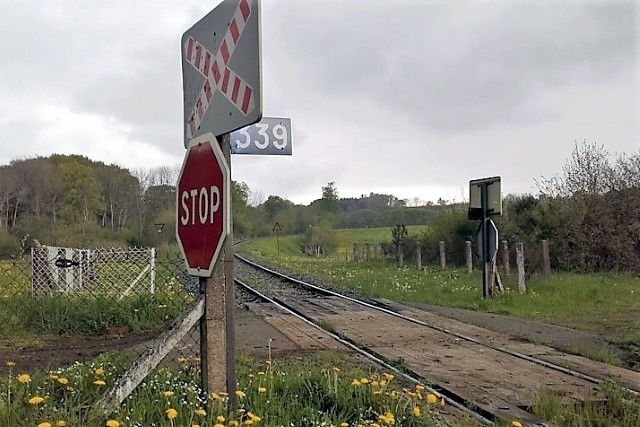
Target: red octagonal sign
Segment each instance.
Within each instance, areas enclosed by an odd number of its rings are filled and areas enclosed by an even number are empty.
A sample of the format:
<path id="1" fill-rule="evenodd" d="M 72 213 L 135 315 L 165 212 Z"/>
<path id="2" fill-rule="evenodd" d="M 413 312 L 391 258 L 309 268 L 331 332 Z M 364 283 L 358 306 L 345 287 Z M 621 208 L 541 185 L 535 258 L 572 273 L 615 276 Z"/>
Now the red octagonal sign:
<path id="1" fill-rule="evenodd" d="M 211 132 L 192 139 L 187 150 L 178 179 L 176 196 L 177 200 L 176 231 L 178 243 L 184 257 L 188 273 L 196 276 L 211 277 L 215 263 L 218 258 L 225 239 L 230 230 L 230 176 L 229 169 L 219 145 Z"/>

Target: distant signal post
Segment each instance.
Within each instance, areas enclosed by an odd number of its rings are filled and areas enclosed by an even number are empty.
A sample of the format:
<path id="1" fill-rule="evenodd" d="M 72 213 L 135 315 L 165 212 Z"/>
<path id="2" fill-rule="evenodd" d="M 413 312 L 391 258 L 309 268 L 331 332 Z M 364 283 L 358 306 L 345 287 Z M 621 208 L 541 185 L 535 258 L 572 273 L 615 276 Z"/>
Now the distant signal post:
<path id="1" fill-rule="evenodd" d="M 480 229 L 478 234 L 479 252 L 482 260 L 483 270 L 483 298 L 491 296 L 493 289 L 493 283 L 497 275 L 496 262 L 498 235 L 497 229 L 490 218 L 494 216 L 502 214 L 501 184 L 501 178 L 497 175 L 496 177 L 484 178 L 469 181 L 469 199 L 468 218 L 471 220 L 481 220 Z"/>

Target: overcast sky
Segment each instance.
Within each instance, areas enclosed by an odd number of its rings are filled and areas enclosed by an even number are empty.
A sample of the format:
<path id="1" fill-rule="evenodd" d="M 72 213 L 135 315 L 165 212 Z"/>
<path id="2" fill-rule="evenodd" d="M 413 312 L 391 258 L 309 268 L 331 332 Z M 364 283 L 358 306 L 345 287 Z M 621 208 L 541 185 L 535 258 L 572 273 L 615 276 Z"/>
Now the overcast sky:
<path id="1" fill-rule="evenodd" d="M 262 0 L 262 70 L 264 116 L 291 117 L 293 128 L 293 156 L 232 156 L 232 179 L 245 182 L 257 196 L 277 195 L 304 205 L 320 197 L 322 185 L 334 180 L 341 197 L 357 197 L 374 191 L 408 199 L 463 199 L 470 179 L 501 174 L 505 193 L 536 192 L 534 179 L 559 173 L 576 140 L 602 143 L 610 153 L 637 152 L 640 142 L 640 8 L 635 1 L 527 0 L 432 0 Z M 75 0 L 0 0 L 0 165 L 16 159 L 60 153 L 80 155 L 129 168 L 180 165 L 184 156 L 182 78 L 180 42 L 181 35 L 220 1 L 175 0 L 97 1 Z"/>

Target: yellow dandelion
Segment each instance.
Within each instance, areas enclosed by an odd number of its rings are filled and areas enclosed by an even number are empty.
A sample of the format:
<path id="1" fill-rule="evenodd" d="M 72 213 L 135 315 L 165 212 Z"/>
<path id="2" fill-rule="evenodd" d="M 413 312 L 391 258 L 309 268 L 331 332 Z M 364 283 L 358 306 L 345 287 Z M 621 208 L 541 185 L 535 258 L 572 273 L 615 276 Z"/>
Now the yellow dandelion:
<path id="1" fill-rule="evenodd" d="M 256 415 L 251 412 L 248 412 L 247 415 L 250 419 L 256 422 L 260 421 L 261 419 L 262 418 Z"/>
<path id="2" fill-rule="evenodd" d="M 332 368 L 334 372 L 341 372 L 341 369 L 337 367 L 334 367 Z"/>
<path id="3" fill-rule="evenodd" d="M 37 427 L 52 427 L 52 424 L 48 422 L 43 422 L 39 424 L 38 423 Z"/>
<path id="4" fill-rule="evenodd" d="M 171 391 L 163 391 L 162 393 L 164 397 L 168 398 L 174 395 L 175 394 Z"/>
<path id="5" fill-rule="evenodd" d="M 62 420 L 58 420 L 56 423 L 56 426 L 59 427 L 66 427 L 67 425 L 66 421 Z"/>
<path id="6" fill-rule="evenodd" d="M 106 426 L 109 427 L 120 427 L 120 422 L 114 419 L 110 419 L 106 421 Z"/>
<path id="7" fill-rule="evenodd" d="M 61 377 L 57 379 L 58 382 L 63 385 L 67 385 L 69 382 L 69 380 L 68 379 L 64 377 Z"/>
<path id="8" fill-rule="evenodd" d="M 419 384 L 417 384 L 416 387 L 415 387 L 418 392 L 420 392 L 424 391 L 425 387 L 423 385 Z"/>
<path id="9" fill-rule="evenodd" d="M 30 382 L 31 378 L 29 374 L 23 373 L 17 376 L 18 383 L 19 382 L 24 384 Z"/>
<path id="10" fill-rule="evenodd" d="M 8 368 L 12 368 L 16 366 L 16 362 L 14 361 L 8 361 L 7 360 L 6 365 Z"/>
<path id="11" fill-rule="evenodd" d="M 105 370 L 101 367 L 95 370 L 95 375 L 100 376 L 104 375 L 105 374 Z"/>
<path id="12" fill-rule="evenodd" d="M 43 397 L 39 396 L 34 396 L 28 400 L 28 403 L 32 405 L 36 405 L 36 406 L 40 404 L 45 400 Z"/>
<path id="13" fill-rule="evenodd" d="M 232 427 L 237 427 L 239 426 L 239 422 L 235 420 L 231 420 L 229 423 L 229 426 Z"/>
<path id="14" fill-rule="evenodd" d="M 259 370 L 258 375 L 265 375 L 265 372 L 264 371 L 260 371 Z"/>
<path id="15" fill-rule="evenodd" d="M 383 373 L 383 375 L 387 381 L 390 381 L 394 379 L 395 378 L 393 374 L 387 373 Z"/>
<path id="16" fill-rule="evenodd" d="M 216 422 L 219 423 L 224 423 L 226 419 L 225 418 L 224 416 L 220 415 L 216 417 Z"/>
<path id="17" fill-rule="evenodd" d="M 249 378 L 253 378 L 256 376 L 253 374 L 249 374 L 248 376 Z"/>
<path id="18" fill-rule="evenodd" d="M 94 381 L 94 384 L 100 386 L 105 386 L 106 384 L 106 382 L 102 380 L 98 380 Z"/>
<path id="19" fill-rule="evenodd" d="M 264 387 L 258 387 L 258 392 L 260 393 L 264 393 L 268 390 Z"/>
<path id="20" fill-rule="evenodd" d="M 238 389 L 235 393 L 235 394 L 238 398 L 242 398 L 246 397 L 246 395 L 243 391 L 239 390 Z"/>
<path id="21" fill-rule="evenodd" d="M 220 395 L 217 393 L 213 392 L 212 394 L 211 392 L 211 399 L 214 400 L 220 399 Z"/>
<path id="22" fill-rule="evenodd" d="M 391 412 L 387 412 L 383 415 L 379 415 L 378 418 L 381 422 L 382 421 L 387 424 L 394 424 L 395 422 L 395 417 L 393 413 Z"/>
<path id="23" fill-rule="evenodd" d="M 513 420 L 511 424 L 512 426 L 513 427 L 522 427 L 521 421 L 520 423 L 518 420 L 514 420 L 514 422 Z"/>
<path id="24" fill-rule="evenodd" d="M 200 427 L 200 425 L 198 424 L 192 424 L 191 427 Z M 214 427 L 218 425 L 216 423 L 216 425 Z"/>
<path id="25" fill-rule="evenodd" d="M 417 406 L 413 408 L 413 415 L 417 417 L 421 416 L 421 408 Z"/>
<path id="26" fill-rule="evenodd" d="M 220 391 L 219 394 L 221 397 L 225 397 L 228 396 L 228 393 L 224 391 Z"/>
<path id="27" fill-rule="evenodd" d="M 199 408 L 194 411 L 196 415 L 201 416 L 203 417 L 207 415 L 207 411 L 202 408 Z"/>
<path id="28" fill-rule="evenodd" d="M 50 374 L 49 377 L 49 379 L 54 380 L 56 380 L 60 377 L 59 376 L 54 374 Z"/>
<path id="29" fill-rule="evenodd" d="M 225 427 L 224 424 L 217 423 L 213 426 L 216 427 Z"/>
<path id="30" fill-rule="evenodd" d="M 354 379 L 351 383 L 351 387 L 352 386 L 356 387 L 361 385 L 361 383 L 358 379 Z"/>
<path id="31" fill-rule="evenodd" d="M 440 402 L 440 406 L 443 407 L 445 406 L 445 399 L 443 398 L 441 398 Z"/>
<path id="32" fill-rule="evenodd" d="M 349 424 L 346 422 L 342 422 L 340 425 L 340 427 L 349 427 Z"/>
<path id="33" fill-rule="evenodd" d="M 379 387 L 379 382 L 374 380 L 374 381 L 371 382 L 371 386 L 374 387 Z"/>
<path id="34" fill-rule="evenodd" d="M 365 377 L 363 377 L 360 379 L 360 383 L 365 384 L 369 383 L 369 379 Z"/>
<path id="35" fill-rule="evenodd" d="M 178 411 L 173 408 L 170 408 L 165 411 L 168 419 L 171 420 L 175 419 L 178 415 Z"/>
<path id="36" fill-rule="evenodd" d="M 437 398 L 434 393 L 429 393 L 427 396 L 427 402 L 430 404 L 435 404 L 437 402 Z"/>
<path id="37" fill-rule="evenodd" d="M 177 361 L 180 363 L 184 363 L 188 361 L 187 357 L 181 356 L 177 358 Z"/>
<path id="38" fill-rule="evenodd" d="M 255 422 L 251 419 L 246 419 L 244 422 L 245 425 L 251 425 Z"/>
<path id="39" fill-rule="evenodd" d="M 371 426 L 372 427 L 381 427 L 380 424 L 376 423 L 372 423 Z"/>
<path id="40" fill-rule="evenodd" d="M 394 398 L 394 399 L 398 397 L 398 392 L 396 390 L 393 390 L 387 394 L 392 398 Z"/>
<path id="41" fill-rule="evenodd" d="M 379 383 L 380 387 L 384 387 L 389 383 L 385 380 L 381 380 Z"/>

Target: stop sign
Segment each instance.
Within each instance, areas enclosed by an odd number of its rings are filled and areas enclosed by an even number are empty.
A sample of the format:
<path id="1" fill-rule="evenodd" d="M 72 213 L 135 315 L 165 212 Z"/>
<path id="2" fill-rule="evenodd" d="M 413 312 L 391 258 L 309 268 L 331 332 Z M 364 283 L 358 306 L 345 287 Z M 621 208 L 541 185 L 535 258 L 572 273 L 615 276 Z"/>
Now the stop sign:
<path id="1" fill-rule="evenodd" d="M 176 230 L 177 240 L 185 260 L 188 273 L 196 276 L 211 277 L 215 263 L 218 258 L 226 236 L 230 231 L 230 177 L 229 168 L 219 145 L 212 133 L 207 133 L 191 140 L 185 156 L 177 183 L 176 200 L 177 211 L 176 220 Z"/>

